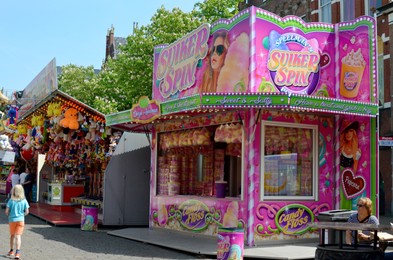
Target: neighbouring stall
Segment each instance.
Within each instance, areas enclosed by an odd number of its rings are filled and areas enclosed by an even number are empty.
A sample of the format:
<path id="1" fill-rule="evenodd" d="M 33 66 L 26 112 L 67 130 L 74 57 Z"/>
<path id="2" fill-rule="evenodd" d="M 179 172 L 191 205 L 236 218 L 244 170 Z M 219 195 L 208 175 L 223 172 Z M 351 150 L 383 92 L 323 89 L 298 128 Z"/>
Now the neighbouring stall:
<path id="1" fill-rule="evenodd" d="M 15 152 L 13 147 L 10 141 L 10 136 L 13 132 L 16 127 L 13 122 L 9 122 L 10 114 L 14 113 L 15 111 L 14 107 L 10 103 L 9 98 L 4 95 L 0 91 L 0 105 L 3 111 L 8 111 L 7 114 L 0 111 L 0 173 L 0 194 L 6 194 L 10 191 L 11 187 L 11 183 L 10 174 L 15 162 Z"/>
<path id="2" fill-rule="evenodd" d="M 103 201 L 102 224 L 111 226 L 118 225 L 122 226 L 127 225 L 147 226 L 149 221 L 150 168 L 150 148 L 148 140 L 144 134 L 124 132 L 121 137 L 116 147 L 105 170 L 103 188 L 104 192 Z M 106 122 L 111 123 L 113 118 L 118 118 L 120 114 L 116 113 L 111 115 L 106 116 Z"/>
<path id="3" fill-rule="evenodd" d="M 18 154 L 31 169 L 37 180 L 35 201 L 58 206 L 70 206 L 75 204 L 96 206 L 101 209 L 103 194 L 103 176 L 112 151 L 116 146 L 110 146 L 113 138 L 110 127 L 106 127 L 104 115 L 63 92 L 56 90 L 35 104 L 33 108 L 18 119 L 17 127 L 18 131 L 14 132 L 13 139 L 19 149 Z"/>
<path id="4" fill-rule="evenodd" d="M 152 101 L 143 96 L 130 112 L 131 120 L 119 124 L 131 131 L 146 131 L 152 134 L 151 148 L 150 227 L 216 236 L 219 228 L 243 228 L 247 245 L 255 245 L 264 241 L 287 241 L 293 239 L 318 237 L 318 233 L 308 226 L 319 212 L 339 208 L 353 209 L 359 197 L 368 196 L 377 204 L 378 181 L 376 117 L 378 113 L 375 31 L 375 20 L 371 17 L 361 17 L 355 20 L 337 24 L 307 23 L 293 16 L 283 18 L 252 6 L 228 20 L 220 19 L 211 26 L 204 24 L 172 44 L 156 46 L 154 53 Z"/>

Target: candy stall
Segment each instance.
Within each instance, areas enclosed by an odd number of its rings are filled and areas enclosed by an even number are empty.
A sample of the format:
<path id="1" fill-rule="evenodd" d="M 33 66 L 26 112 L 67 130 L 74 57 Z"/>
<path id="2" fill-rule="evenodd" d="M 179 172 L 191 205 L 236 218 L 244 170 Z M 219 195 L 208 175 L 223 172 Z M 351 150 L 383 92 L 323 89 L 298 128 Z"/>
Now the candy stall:
<path id="1" fill-rule="evenodd" d="M 146 131 L 152 134 L 151 146 L 150 227 L 211 236 L 217 236 L 219 228 L 240 228 L 244 230 L 245 243 L 251 246 L 267 241 L 284 241 L 319 237 L 317 231 L 309 228 L 308 223 L 314 222 L 319 212 L 335 209 L 353 209 L 361 196 L 368 196 L 377 204 L 378 179 L 376 118 L 377 112 L 375 22 L 372 17 L 361 17 L 356 20 L 338 24 L 306 23 L 299 18 L 291 16 L 283 18 L 252 6 L 228 20 L 221 19 L 211 25 L 204 24 L 172 44 L 155 46 L 152 98 L 142 97 L 129 113 L 132 119 L 124 124 L 132 131 Z"/>

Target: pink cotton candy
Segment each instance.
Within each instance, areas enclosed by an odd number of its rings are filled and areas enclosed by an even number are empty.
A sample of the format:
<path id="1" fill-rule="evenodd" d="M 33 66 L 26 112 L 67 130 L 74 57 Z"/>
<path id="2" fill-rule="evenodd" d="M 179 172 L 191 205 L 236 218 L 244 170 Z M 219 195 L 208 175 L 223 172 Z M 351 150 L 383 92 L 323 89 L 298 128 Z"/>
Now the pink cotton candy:
<path id="1" fill-rule="evenodd" d="M 225 61 L 218 78 L 217 88 L 217 92 L 246 92 L 248 87 L 249 75 L 249 36 L 245 33 L 241 33 L 230 45 L 227 52 Z"/>

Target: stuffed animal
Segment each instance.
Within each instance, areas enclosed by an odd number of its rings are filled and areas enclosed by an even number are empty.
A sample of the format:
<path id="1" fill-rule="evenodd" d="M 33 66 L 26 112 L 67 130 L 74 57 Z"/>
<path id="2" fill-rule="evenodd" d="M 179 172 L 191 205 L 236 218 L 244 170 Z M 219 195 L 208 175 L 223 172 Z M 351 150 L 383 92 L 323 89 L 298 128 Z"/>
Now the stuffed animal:
<path id="1" fill-rule="evenodd" d="M 86 135 L 86 139 L 91 140 L 89 141 L 94 142 L 96 138 L 96 132 L 97 124 L 94 120 L 90 120 L 89 130 L 87 134 Z"/>
<path id="2" fill-rule="evenodd" d="M 13 105 L 11 105 L 10 109 L 9 109 L 7 114 L 8 120 L 8 124 L 10 125 L 15 124 L 18 119 L 18 110 L 17 106 Z"/>
<path id="3" fill-rule="evenodd" d="M 10 143 L 9 140 L 8 136 L 6 135 L 0 135 L 0 148 L 3 150 L 7 150 L 12 151 L 13 149 L 13 148 Z"/>
<path id="4" fill-rule="evenodd" d="M 62 117 L 62 113 L 61 104 L 59 103 L 52 103 L 52 108 L 51 106 L 52 112 L 52 116 L 53 116 L 52 120 L 54 124 L 59 124 L 60 120 L 61 122 Z"/>
<path id="5" fill-rule="evenodd" d="M 24 137 L 27 133 L 27 129 L 28 131 L 27 125 L 23 124 L 19 124 L 17 127 L 17 130 L 13 137 L 14 139 L 15 140 L 19 138 L 20 136 L 21 138 Z"/>
<path id="6" fill-rule="evenodd" d="M 67 128 L 75 130 L 79 128 L 78 117 L 78 112 L 77 110 L 73 108 L 70 108 L 66 110 L 64 114 L 64 118 L 60 121 L 60 125 L 65 128 Z"/>

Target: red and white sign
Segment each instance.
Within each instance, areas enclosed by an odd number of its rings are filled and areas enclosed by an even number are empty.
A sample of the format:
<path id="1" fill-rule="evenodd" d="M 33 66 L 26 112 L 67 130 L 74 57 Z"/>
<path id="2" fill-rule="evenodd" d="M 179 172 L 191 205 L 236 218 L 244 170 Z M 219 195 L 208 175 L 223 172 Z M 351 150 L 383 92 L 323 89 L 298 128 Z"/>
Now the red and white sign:
<path id="1" fill-rule="evenodd" d="M 393 146 L 393 137 L 379 137 L 379 146 Z"/>

